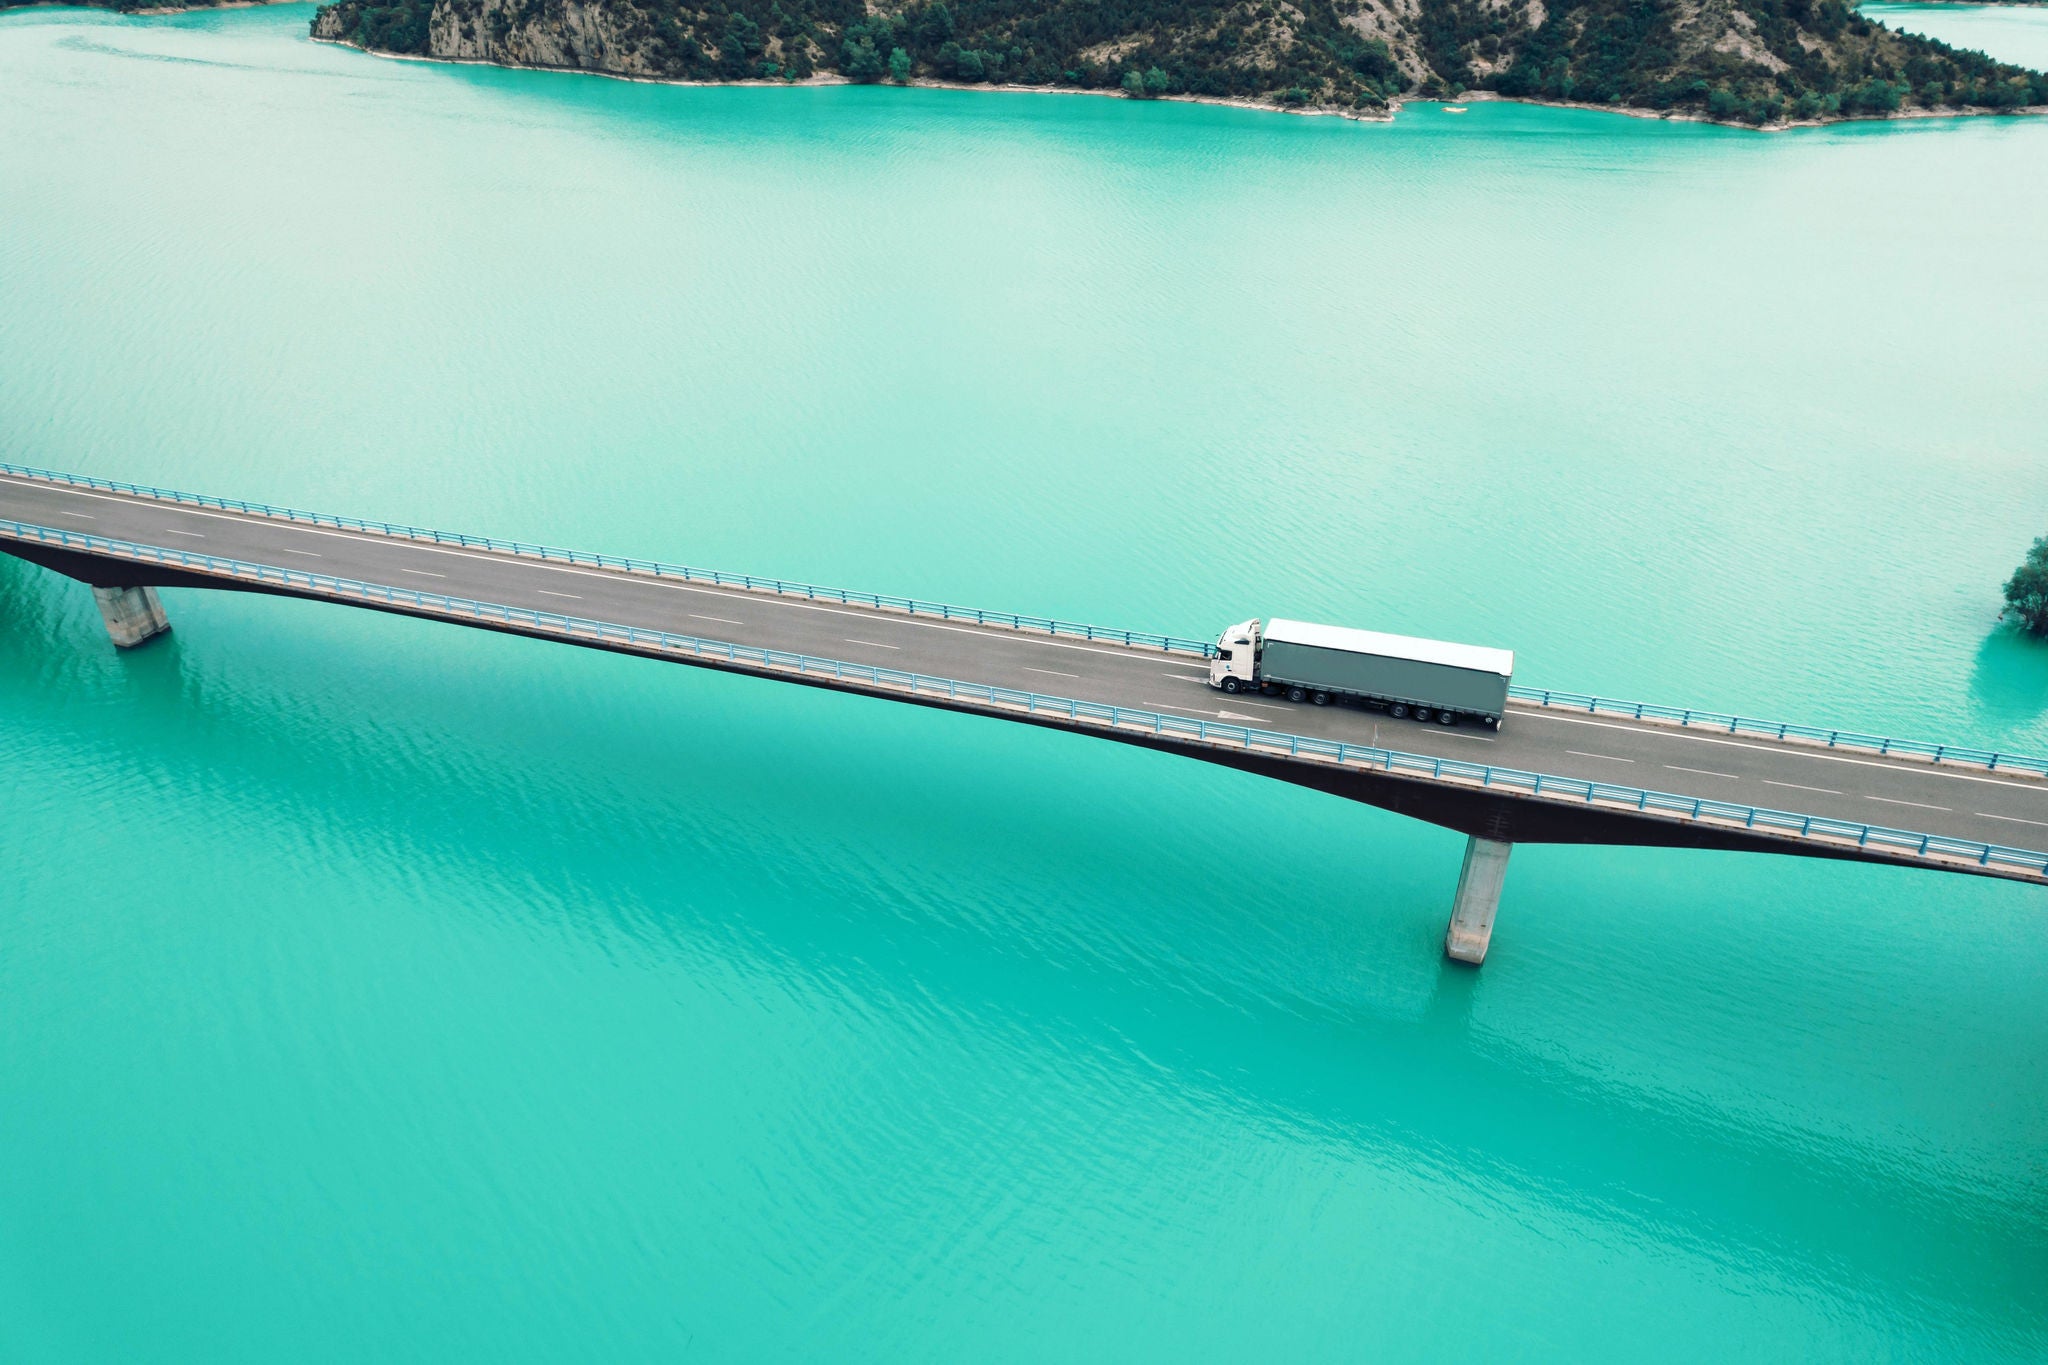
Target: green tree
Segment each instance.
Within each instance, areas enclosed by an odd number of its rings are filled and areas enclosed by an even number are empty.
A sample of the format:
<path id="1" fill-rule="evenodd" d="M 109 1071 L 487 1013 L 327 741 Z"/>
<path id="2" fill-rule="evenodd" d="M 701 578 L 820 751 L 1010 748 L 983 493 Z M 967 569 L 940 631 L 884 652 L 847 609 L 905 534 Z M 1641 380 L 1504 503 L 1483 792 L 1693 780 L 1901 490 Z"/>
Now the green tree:
<path id="1" fill-rule="evenodd" d="M 864 38 L 857 43 L 847 42 L 842 49 L 841 69 L 851 80 L 862 83 L 874 83 L 881 80 L 885 67 L 884 60 L 869 40 Z"/>
<path id="2" fill-rule="evenodd" d="M 2028 632 L 2048 637 L 2048 535 L 2035 540 L 2022 563 L 2003 587 L 2007 611 L 2017 616 Z"/>
<path id="3" fill-rule="evenodd" d="M 1141 99 L 1146 97 L 1142 74 L 1134 68 L 1125 72 L 1120 83 L 1123 91 L 1131 98 Z"/>
<path id="4" fill-rule="evenodd" d="M 1168 93 L 1171 85 L 1170 78 L 1164 70 L 1154 65 L 1145 72 L 1142 81 L 1145 94 L 1149 97 L 1157 97 Z"/>
<path id="5" fill-rule="evenodd" d="M 907 83 L 912 71 L 912 60 L 906 51 L 900 47 L 892 48 L 888 61 L 889 78 L 899 85 Z"/>

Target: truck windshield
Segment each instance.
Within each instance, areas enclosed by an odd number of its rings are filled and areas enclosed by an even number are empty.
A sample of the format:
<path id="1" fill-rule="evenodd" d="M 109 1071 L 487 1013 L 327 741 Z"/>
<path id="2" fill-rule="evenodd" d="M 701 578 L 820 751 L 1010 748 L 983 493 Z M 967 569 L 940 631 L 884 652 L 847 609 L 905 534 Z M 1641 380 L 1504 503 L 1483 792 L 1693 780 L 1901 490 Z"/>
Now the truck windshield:
<path id="1" fill-rule="evenodd" d="M 1230 661 L 1233 657 L 1232 649 L 1226 648 L 1219 648 L 1218 655 L 1219 659 L 1226 661 Z"/>

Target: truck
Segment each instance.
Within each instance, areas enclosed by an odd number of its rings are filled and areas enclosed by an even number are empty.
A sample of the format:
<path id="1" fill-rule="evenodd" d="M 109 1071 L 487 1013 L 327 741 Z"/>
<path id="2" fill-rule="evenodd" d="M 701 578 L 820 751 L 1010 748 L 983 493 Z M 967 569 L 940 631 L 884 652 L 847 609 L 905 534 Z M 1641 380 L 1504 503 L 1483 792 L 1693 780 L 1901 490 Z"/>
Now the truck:
<path id="1" fill-rule="evenodd" d="M 1504 716 L 1513 666 L 1513 651 L 1282 619 L 1252 620 L 1231 627 L 1219 636 L 1210 666 L 1209 684 L 1227 693 L 1256 692 L 1319 705 L 1341 702 L 1383 710 L 1392 717 L 1454 725 L 1467 721 L 1497 729 Z"/>

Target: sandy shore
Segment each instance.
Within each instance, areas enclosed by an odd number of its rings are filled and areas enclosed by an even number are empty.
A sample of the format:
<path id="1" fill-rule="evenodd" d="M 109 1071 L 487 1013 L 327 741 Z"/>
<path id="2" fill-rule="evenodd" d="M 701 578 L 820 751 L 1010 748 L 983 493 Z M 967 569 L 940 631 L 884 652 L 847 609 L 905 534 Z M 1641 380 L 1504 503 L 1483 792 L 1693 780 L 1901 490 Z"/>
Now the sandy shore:
<path id="1" fill-rule="evenodd" d="M 517 63 L 393 53 L 364 49 L 343 40 L 314 37 L 311 41 L 363 51 L 374 57 L 400 61 L 490 67 L 581 75 L 637 83 L 699 88 L 796 88 L 855 84 L 844 76 L 821 73 L 799 80 L 766 79 L 710 80 L 669 78 L 531 63 Z M 1292 107 L 1246 99 L 1167 94 L 1144 101 L 1154 103 L 1181 102 L 1308 117 L 1336 117 L 1362 122 L 1391 122 L 1393 106 L 1381 111 L 1316 107 Z M 901 88 L 1049 95 L 1072 95 L 1131 99 L 1120 90 L 1046 86 L 913 80 Z M 292 0 L 243 0 L 249 4 L 286 3 Z"/>
<path id="2" fill-rule="evenodd" d="M 2005 117 L 2048 114 L 2048 106 L 2013 109 L 1953 108 L 1930 109 L 1914 107 L 1883 115 L 1857 114 L 1825 119 L 1787 120 L 1761 125 L 1715 120 L 1703 114 L 1681 111 L 1661 111 L 1610 104 L 1562 100 L 1543 100 L 1504 96 L 1492 91 L 1471 91 L 1455 99 L 1427 101 L 1411 100 L 1405 103 L 1467 104 L 1482 102 L 1518 103 L 1539 107 L 1576 109 L 1652 120 L 1703 123 L 1756 132 L 1780 132 L 1800 128 L 1825 127 L 1858 122 L 1891 122 L 1914 119 L 1980 117 Z M 1959 3 L 1963 0 L 1929 0 L 1936 3 Z"/>
<path id="3" fill-rule="evenodd" d="M 1888 115 L 1854 115 L 1830 119 L 1790 120 L 1764 125 L 1724 122 L 1699 113 L 1651 110 L 1618 105 L 1511 97 L 1488 91 L 1470 91 L 1456 98 L 1395 100 L 1384 110 L 1362 110 L 1331 107 L 1293 107 L 1247 99 L 1178 95 L 1161 96 L 1146 102 L 1182 102 L 1304 117 L 1334 117 L 1358 122 L 1389 123 L 1408 105 L 1450 105 L 1489 102 L 1519 103 L 1539 107 L 1568 108 L 1654 120 L 1704 123 L 1757 132 L 1774 132 L 1855 122 L 1883 122 L 1921 118 L 1999 117 L 2048 114 L 2048 108 L 2007 110 L 1907 108 Z M 844 76 L 820 73 L 801 80 L 753 79 L 730 81 L 705 81 L 600 71 L 583 68 L 438 57 L 371 51 L 341 40 L 313 37 L 311 41 L 350 48 L 391 60 L 556 72 L 638 83 L 704 88 L 717 87 L 780 88 L 853 84 Z M 1045 95 L 1074 95 L 1129 99 L 1121 90 L 916 80 L 901 88 L 939 89 Z M 290 0 L 230 0 L 219 8 L 286 2 Z M 182 12 L 177 10 L 148 10 L 134 13 Z"/>

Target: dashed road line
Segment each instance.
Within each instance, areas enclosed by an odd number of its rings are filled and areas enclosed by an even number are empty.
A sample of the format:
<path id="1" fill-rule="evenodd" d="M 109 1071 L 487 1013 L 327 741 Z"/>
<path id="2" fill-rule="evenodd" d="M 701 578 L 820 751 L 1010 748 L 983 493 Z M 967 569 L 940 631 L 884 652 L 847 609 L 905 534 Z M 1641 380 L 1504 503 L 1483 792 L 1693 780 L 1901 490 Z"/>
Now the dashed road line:
<path id="1" fill-rule="evenodd" d="M 1081 675 L 1054 670 L 1035 668 L 1026 666 L 1024 671 L 1069 678 L 1079 678 Z"/>
<path id="2" fill-rule="evenodd" d="M 1700 775 L 1714 776 L 1731 780 L 1740 780 L 1739 775 L 1711 770 L 1706 770 L 1670 764 L 1664 764 L 1665 769 Z"/>
<path id="3" fill-rule="evenodd" d="M 729 618 L 725 618 L 694 613 L 687 613 L 693 619 L 711 621 L 724 624 L 742 625 L 743 622 Z"/>
<path id="4" fill-rule="evenodd" d="M 306 557 L 324 557 L 315 552 L 280 547 L 281 552 Z"/>
<path id="5" fill-rule="evenodd" d="M 1571 755 L 1625 763 L 1633 763 L 1637 760 L 1583 751 L 1565 750 L 1566 753 Z"/>
<path id="6" fill-rule="evenodd" d="M 57 514 L 78 519 L 94 520 L 98 518 L 88 514 L 64 511 L 59 510 Z"/>
<path id="7" fill-rule="evenodd" d="M 2018 823 L 2048 828 L 2048 821 L 2039 821 L 1980 812 L 1976 813 L 1981 817 L 2005 822 Z"/>
<path id="8" fill-rule="evenodd" d="M 1203 711 L 1197 711 L 1186 708 L 1154 702 L 1140 702 L 1139 706 L 1149 710 L 1175 712 L 1187 715 L 1205 717 L 1214 713 Z"/>
<path id="9" fill-rule="evenodd" d="M 173 528 L 162 528 L 162 533 L 177 535 L 192 538 L 208 538 L 200 533 L 196 533 L 178 530 Z"/>
<path id="10" fill-rule="evenodd" d="M 572 600 L 583 600 L 578 595 L 555 592 L 548 590 L 535 589 L 541 595 L 545 595 Z"/>
<path id="11" fill-rule="evenodd" d="M 405 568 L 401 568 L 400 572 L 417 576 L 422 576 L 433 577 L 438 579 L 448 577 L 444 574 Z"/>
<path id="12" fill-rule="evenodd" d="M 1952 808 L 1929 804 L 1870 795 L 1866 799 L 1882 803 L 1942 812 L 1952 812 Z"/>
<path id="13" fill-rule="evenodd" d="M 891 650 L 899 650 L 901 646 L 855 639 L 848 637 L 843 642 L 869 647 L 880 648 Z"/>
<path id="14" fill-rule="evenodd" d="M 1822 794 L 1839 795 L 1844 793 L 1833 789 L 1825 789 L 1799 784 L 1764 779 L 1764 784 L 1784 788 L 1813 792 Z"/>

